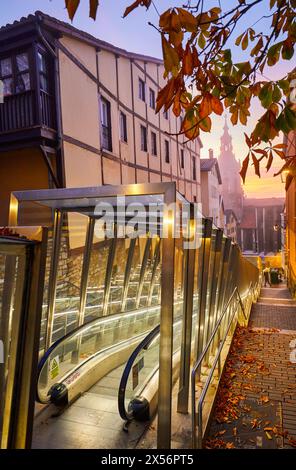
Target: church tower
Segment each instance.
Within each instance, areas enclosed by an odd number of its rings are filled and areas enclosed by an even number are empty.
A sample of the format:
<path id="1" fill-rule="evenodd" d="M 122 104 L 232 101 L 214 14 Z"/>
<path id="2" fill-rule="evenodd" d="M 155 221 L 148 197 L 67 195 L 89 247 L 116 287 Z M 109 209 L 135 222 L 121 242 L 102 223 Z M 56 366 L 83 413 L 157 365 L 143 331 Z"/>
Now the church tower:
<path id="1" fill-rule="evenodd" d="M 221 139 L 219 162 L 219 166 L 222 180 L 222 195 L 225 209 L 232 209 L 236 216 L 238 221 L 240 221 L 242 216 L 243 200 L 244 197 L 243 190 L 241 183 L 241 178 L 239 173 L 240 169 L 240 164 L 236 159 L 233 151 L 232 142 L 232 138 L 229 131 L 225 115 L 225 122 L 223 132 Z"/>

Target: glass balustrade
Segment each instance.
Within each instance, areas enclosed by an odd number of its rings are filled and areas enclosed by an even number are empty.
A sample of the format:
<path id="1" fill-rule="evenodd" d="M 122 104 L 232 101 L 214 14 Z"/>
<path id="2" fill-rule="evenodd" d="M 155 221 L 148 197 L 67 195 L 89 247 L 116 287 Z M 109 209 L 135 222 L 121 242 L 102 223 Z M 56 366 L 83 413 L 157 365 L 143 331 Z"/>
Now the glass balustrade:
<path id="1" fill-rule="evenodd" d="M 128 347 L 131 341 L 140 340 L 160 322 L 160 308 L 158 306 L 147 308 L 140 308 L 135 311 L 123 314 L 117 314 L 94 320 L 75 331 L 53 344 L 40 362 L 38 384 L 38 398 L 40 402 L 46 402 L 50 401 L 50 390 L 53 385 L 57 383 L 61 383 L 67 379 L 68 375 L 85 364 L 91 359 L 95 358 L 99 361 L 102 355 L 116 350 L 117 351 Z"/>
<path id="2" fill-rule="evenodd" d="M 41 335 L 40 350 L 46 352 L 40 363 L 38 386 L 39 401 L 49 402 L 52 385 L 65 382 L 72 372 L 85 367 L 93 368 L 105 355 L 131 348 L 129 354 L 118 356 L 117 366 L 126 363 L 124 395 L 122 408 L 129 414 L 129 403 L 140 396 L 148 383 L 160 375 L 159 386 L 160 407 L 159 411 L 160 435 L 165 429 L 166 417 L 170 412 L 172 383 L 178 377 L 187 391 L 183 396 L 183 409 L 188 408 L 190 366 L 202 357 L 200 368 L 204 366 L 210 369 L 220 344 L 218 335 L 214 336 L 210 346 L 206 349 L 219 322 L 221 315 L 235 288 L 243 301 L 247 318 L 254 294 L 260 283 L 258 269 L 242 257 L 238 247 L 223 235 L 222 230 L 214 226 L 210 219 L 191 217 L 198 242 L 189 249 L 185 246 L 188 240 L 187 228 L 180 223 L 177 214 L 188 202 L 175 191 L 173 183 L 156 183 L 149 185 L 113 186 L 16 193 L 21 214 L 22 205 L 29 201 L 34 210 L 26 209 L 21 218 L 27 216 L 27 224 L 41 214 L 55 215 L 51 244 L 48 251 Z M 97 204 L 110 202 L 116 217 L 110 226 L 108 218 L 104 223 L 113 229 L 113 236 L 109 237 L 98 228 L 102 226 L 101 216 L 96 210 Z M 139 224 L 143 228 L 139 236 L 131 237 L 127 229 L 132 217 L 126 208 L 130 202 L 142 205 Z M 146 219 L 151 203 L 161 208 L 152 225 L 156 230 L 154 234 Z M 169 201 L 177 200 L 171 218 L 162 210 L 167 197 Z M 226 316 L 219 327 L 221 338 L 228 327 Z M 125 195 L 125 206 L 121 207 L 116 198 L 118 194 Z M 242 309 L 240 305 L 234 318 L 237 323 Z M 168 229 L 168 236 L 161 237 L 163 228 Z M 180 229 L 179 235 L 173 238 L 173 230 Z M 125 237 L 119 236 L 126 229 Z M 174 367 L 179 372 L 173 375 Z M 162 446 L 169 441 L 162 440 Z"/>

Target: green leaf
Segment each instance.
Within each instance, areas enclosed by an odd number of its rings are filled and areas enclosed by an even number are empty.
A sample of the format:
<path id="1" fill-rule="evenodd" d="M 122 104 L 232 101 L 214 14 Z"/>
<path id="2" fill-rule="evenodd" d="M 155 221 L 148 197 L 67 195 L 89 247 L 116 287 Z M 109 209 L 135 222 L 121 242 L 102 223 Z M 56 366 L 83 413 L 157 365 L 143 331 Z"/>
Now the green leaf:
<path id="1" fill-rule="evenodd" d="M 280 132 L 281 130 L 284 134 L 288 134 L 290 131 L 291 130 L 286 120 L 284 110 L 278 117 L 276 121 L 276 127 Z"/>
<path id="2" fill-rule="evenodd" d="M 270 83 L 266 83 L 262 88 L 259 94 L 259 98 L 263 107 L 265 108 L 269 108 L 270 104 L 271 105 L 273 97 L 272 96 L 272 84 Z"/>
<path id="3" fill-rule="evenodd" d="M 282 51 L 282 58 L 285 60 L 289 60 L 293 57 L 294 53 L 294 46 L 292 42 L 284 41 Z"/>
<path id="4" fill-rule="evenodd" d="M 276 85 L 274 85 L 274 89 L 272 95 L 272 101 L 275 102 L 279 102 L 281 100 L 282 96 L 282 94 L 279 87 Z"/>
<path id="5" fill-rule="evenodd" d="M 288 80 L 286 80 L 282 79 L 284 80 L 279 80 L 277 83 L 279 87 L 283 90 L 284 94 L 288 94 L 290 90 L 290 84 Z"/>
<path id="6" fill-rule="evenodd" d="M 205 47 L 206 43 L 204 35 L 201 33 L 199 36 L 198 42 L 198 46 L 202 49 Z"/>
<path id="7" fill-rule="evenodd" d="M 268 52 L 267 53 L 267 63 L 269 66 L 273 66 L 274 65 L 278 62 L 280 55 L 280 51 L 282 47 L 283 42 L 278 42 L 280 43 L 275 44 L 269 48 Z"/>
<path id="8" fill-rule="evenodd" d="M 296 112 L 291 109 L 292 108 L 286 107 L 284 111 L 285 113 L 286 120 L 291 130 L 295 130 L 296 128 Z"/>

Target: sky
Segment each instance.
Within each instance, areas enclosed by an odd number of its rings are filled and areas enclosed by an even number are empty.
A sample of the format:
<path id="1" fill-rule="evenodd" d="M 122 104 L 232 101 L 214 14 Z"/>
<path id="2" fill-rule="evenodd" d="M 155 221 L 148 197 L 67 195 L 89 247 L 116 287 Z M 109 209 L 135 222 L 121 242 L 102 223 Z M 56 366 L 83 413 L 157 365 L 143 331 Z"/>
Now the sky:
<path id="1" fill-rule="evenodd" d="M 97 37 L 127 50 L 161 58 L 162 54 L 159 34 L 148 22 L 158 25 L 158 15 L 153 5 L 148 12 L 143 8 L 139 8 L 125 19 L 121 18 L 125 8 L 132 3 L 132 0 L 101 0 L 96 22 L 88 17 L 88 8 L 89 0 L 81 0 L 81 5 L 73 21 L 73 26 L 86 31 Z M 0 24 L 4 25 L 36 11 L 40 10 L 61 20 L 69 22 L 64 0 L 13 0 L 5 1 L 1 0 L 1 17 Z M 281 163 L 279 159 L 266 176 L 264 169 L 260 180 L 250 168 L 244 190 L 247 197 L 284 197 L 284 184 L 279 177 L 272 177 L 275 170 L 279 168 Z M 242 161 L 247 151 L 243 133 L 251 131 L 259 115 L 260 109 L 258 103 L 254 103 L 251 110 L 251 117 L 246 127 L 240 125 L 232 126 L 228 117 L 230 132 L 233 138 L 233 145 L 236 158 Z M 209 147 L 213 149 L 215 157 L 219 157 L 220 137 L 223 131 L 224 117 L 217 117 L 213 119 L 212 133 L 202 133 L 201 138 L 203 145 L 201 157 L 207 159 Z M 291 63 L 283 62 L 277 66 L 264 72 L 266 77 L 279 78 L 291 68 Z M 173 6 L 182 6 L 185 0 L 154 0 L 155 7 L 161 12 Z M 251 25 L 267 12 L 269 0 L 264 0 L 261 11 L 257 9 L 258 18 L 253 15 L 245 20 Z M 234 58 L 239 61 L 246 60 L 239 48 L 230 43 Z M 221 5 L 230 8 L 236 0 L 220 0 Z M 267 20 L 263 19 L 259 24 L 262 31 L 268 31 Z M 217 5 L 217 1 L 207 0 L 207 6 Z M 242 29 L 237 31 L 236 36 L 243 32 Z"/>

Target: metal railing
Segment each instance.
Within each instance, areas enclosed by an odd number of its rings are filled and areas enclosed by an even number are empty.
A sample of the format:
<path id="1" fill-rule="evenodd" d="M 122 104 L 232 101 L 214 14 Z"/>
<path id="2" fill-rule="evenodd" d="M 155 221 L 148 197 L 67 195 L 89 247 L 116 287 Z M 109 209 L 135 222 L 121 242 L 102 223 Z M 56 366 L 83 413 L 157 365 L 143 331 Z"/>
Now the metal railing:
<path id="1" fill-rule="evenodd" d="M 255 295 L 253 283 L 250 283 L 249 292 L 247 296 L 247 304 L 245 307 L 237 287 L 235 287 L 226 304 L 223 309 L 222 313 L 202 353 L 193 366 L 191 374 L 191 395 L 192 402 L 191 406 L 192 412 L 192 448 L 202 448 L 203 430 L 203 404 L 214 375 L 217 366 L 218 364 L 218 384 L 222 374 L 221 359 L 221 353 L 227 338 L 234 319 L 237 315 L 237 321 L 239 318 L 239 306 L 247 323 L 250 311 L 252 303 Z M 218 343 L 217 350 L 205 383 L 202 388 L 198 401 L 197 410 L 196 409 L 196 377 L 200 375 L 201 368 L 202 364 L 215 340 L 216 334 L 218 337 Z M 221 336 L 221 329 L 224 329 L 223 336 Z M 196 437 L 196 427 L 198 430 L 198 434 Z"/>
<path id="2" fill-rule="evenodd" d="M 172 391 L 174 378 L 173 351 L 175 341 L 180 342 L 179 377 L 179 390 L 177 404 L 177 412 L 187 413 L 190 399 L 190 364 L 199 360 L 202 354 L 208 364 L 217 349 L 217 331 L 225 332 L 228 315 L 224 314 L 223 320 L 219 324 L 219 316 L 229 301 L 234 302 L 240 294 L 247 318 L 251 302 L 251 291 L 258 288 L 259 272 L 256 266 L 244 259 L 238 247 L 225 237 L 222 230 L 214 227 L 211 220 L 203 218 L 196 220 L 192 210 L 189 223 L 190 229 L 175 239 L 173 235 L 174 222 L 178 223 L 177 210 L 169 217 L 163 212 L 156 222 L 158 236 L 163 226 L 168 229 L 167 236 L 150 241 L 148 224 L 144 226 L 145 237 L 135 242 L 118 238 L 118 231 L 130 221 L 128 213 L 122 222 L 117 221 L 114 237 L 100 244 L 94 233 L 94 226 L 100 216 L 94 212 L 99 201 L 112 203 L 115 215 L 120 214 L 122 210 L 117 205 L 117 196 L 125 196 L 128 202 L 142 202 L 144 209 L 140 219 L 146 222 L 147 208 L 160 203 L 162 208 L 176 202 L 178 208 L 187 202 L 176 190 L 175 183 L 153 183 L 136 185 L 78 188 L 17 192 L 11 196 L 10 220 L 17 224 L 19 216 L 31 217 L 30 222 L 38 217 L 36 206 L 53 210 L 55 214 L 52 247 L 48 261 L 48 275 L 46 279 L 48 295 L 44 302 L 47 307 L 43 327 L 47 350 L 60 334 L 67 334 L 76 321 L 77 326 L 84 325 L 92 318 L 92 309 L 96 309 L 93 315 L 107 319 L 114 314 L 124 317 L 126 313 L 143 307 L 148 312 L 151 307 L 158 306 L 160 311 L 159 354 L 157 358 L 158 374 L 158 425 L 157 444 L 160 449 L 170 447 L 174 406 Z M 62 298 L 66 295 L 61 288 L 65 277 L 64 270 L 69 281 L 79 284 L 79 295 L 75 293 L 61 311 Z M 188 250 L 185 243 L 189 232 L 199 243 Z M 180 328 L 176 331 L 174 324 L 180 317 Z M 131 328 L 129 332 L 131 341 L 135 333 Z M 154 323 L 147 328 L 147 333 L 155 327 Z M 100 269 L 99 275 L 93 270 L 94 266 Z M 95 296 L 90 291 L 97 288 Z M 235 288 L 236 295 L 230 297 Z M 64 258 L 71 261 L 64 264 Z M 67 244 L 63 238 L 67 234 Z M 119 326 L 114 333 L 121 331 Z M 77 296 L 74 307 L 73 298 Z M 254 282 L 250 290 L 250 281 Z"/>

